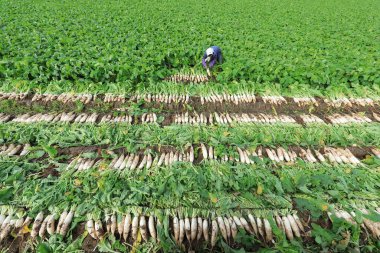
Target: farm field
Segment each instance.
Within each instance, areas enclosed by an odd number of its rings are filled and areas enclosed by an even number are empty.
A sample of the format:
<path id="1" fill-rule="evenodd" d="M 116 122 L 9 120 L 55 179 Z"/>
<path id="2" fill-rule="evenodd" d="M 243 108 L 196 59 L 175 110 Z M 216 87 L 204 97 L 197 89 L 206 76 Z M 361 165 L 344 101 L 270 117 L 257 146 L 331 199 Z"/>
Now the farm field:
<path id="1" fill-rule="evenodd" d="M 380 1 L 253 1 L 243 0 L 202 2 L 198 1 L 4 1 L 0 1 L 0 252 L 305 252 L 380 252 L 380 42 Z M 221 46 L 225 61 L 213 70 L 213 76 L 208 78 L 201 64 L 202 52 L 211 45 Z"/>

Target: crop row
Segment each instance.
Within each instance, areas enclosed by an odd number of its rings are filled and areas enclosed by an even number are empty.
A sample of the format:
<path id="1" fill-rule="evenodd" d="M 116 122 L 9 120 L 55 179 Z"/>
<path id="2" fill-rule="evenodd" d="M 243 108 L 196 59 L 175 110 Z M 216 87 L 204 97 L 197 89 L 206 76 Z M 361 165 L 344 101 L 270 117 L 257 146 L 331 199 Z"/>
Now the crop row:
<path id="1" fill-rule="evenodd" d="M 277 105 L 277 106 L 290 103 L 300 107 L 309 106 L 318 106 L 324 104 L 335 108 L 346 107 L 360 106 L 364 107 L 369 106 L 374 106 L 379 104 L 379 100 L 375 100 L 370 98 L 342 98 L 334 99 L 307 97 L 293 97 L 271 96 L 263 96 L 259 97 L 252 93 L 222 94 L 213 93 L 206 96 L 197 96 L 193 97 L 188 95 L 168 94 L 152 94 L 134 95 L 130 96 L 113 94 L 96 95 L 90 94 L 74 94 L 70 93 L 54 94 L 6 93 L 0 93 L 0 100 L 8 99 L 11 100 L 23 100 L 27 98 L 30 98 L 32 102 L 37 101 L 45 102 L 58 101 L 65 103 L 79 101 L 85 104 L 101 99 L 103 102 L 107 103 L 120 102 L 118 103 L 133 102 L 143 100 L 149 103 L 153 102 L 170 104 L 173 103 L 190 103 L 200 101 L 201 104 L 210 103 L 226 103 L 241 104 L 261 102 L 272 105 Z"/>
<path id="2" fill-rule="evenodd" d="M 368 124 L 351 126 L 313 125 L 305 128 L 295 124 L 279 125 L 273 124 L 270 128 L 259 125 L 236 125 L 232 127 L 227 125 L 221 125 L 216 128 L 214 126 L 172 125 L 162 127 L 157 124 L 127 125 L 116 124 L 111 128 L 106 124 L 50 124 L 46 123 L 24 124 L 10 122 L 6 124 L 0 124 L 0 134 L 2 142 L 19 143 L 58 145 L 62 147 L 106 144 L 116 146 L 125 145 L 132 149 L 148 147 L 154 145 L 167 145 L 180 148 L 190 143 L 208 143 L 214 146 L 220 146 L 221 149 L 233 143 L 242 147 L 252 147 L 260 145 L 268 146 L 273 145 L 298 145 L 319 146 L 323 145 L 338 146 L 348 146 L 352 145 L 365 146 L 380 146 L 380 137 L 379 124 Z"/>
<path id="3" fill-rule="evenodd" d="M 260 159 L 269 158 L 271 161 L 279 163 L 283 162 L 292 163 L 299 159 L 311 163 L 315 163 L 350 164 L 361 164 L 360 159 L 353 154 L 349 148 L 342 148 L 324 147 L 322 150 L 298 147 L 287 147 L 286 149 L 282 147 L 273 148 L 267 147 L 259 147 L 255 149 L 242 149 L 238 147 L 232 147 L 232 151 L 228 154 L 221 154 L 216 152 L 216 148 L 211 146 L 207 147 L 202 143 L 198 146 L 192 145 L 184 151 L 179 151 L 173 150 L 169 151 L 154 152 L 150 149 L 136 153 L 130 153 L 116 154 L 110 150 L 105 151 L 115 156 L 108 167 L 119 170 L 128 169 L 132 170 L 138 168 L 138 169 L 154 167 L 159 167 L 162 165 L 168 166 L 176 162 L 188 162 L 192 163 L 207 160 L 215 160 L 221 162 L 233 162 L 251 164 L 255 163 L 255 157 Z M 30 144 L 20 145 L 11 144 L 0 146 L 0 155 L 13 156 L 24 156 L 28 154 L 32 148 Z M 84 170 L 106 161 L 95 159 L 87 159 L 79 157 L 70 162 L 69 168 L 74 167 L 75 170 Z M 366 155 L 374 155 L 380 159 L 380 149 L 376 148 L 370 148 L 372 154 L 366 153 Z M 360 157 L 365 156 L 361 153 Z"/>
<path id="4" fill-rule="evenodd" d="M 164 227 L 164 218 L 160 219 L 152 215 L 137 212 L 124 214 L 112 212 L 105 213 L 103 217 L 99 215 L 87 214 L 85 226 L 88 233 L 93 239 L 100 240 L 106 235 L 113 235 L 124 241 L 136 241 L 139 233 L 144 241 L 151 239 L 160 241 L 163 229 L 167 229 L 170 235 L 179 246 L 186 242 L 190 245 L 198 241 L 204 241 L 214 247 L 219 235 L 227 243 L 234 241 L 239 230 L 245 231 L 248 235 L 253 236 L 264 243 L 274 243 L 276 230 L 279 229 L 289 240 L 310 236 L 310 222 L 299 218 L 296 212 L 289 213 L 285 215 L 278 214 L 261 217 L 255 217 L 248 210 L 247 212 L 225 216 L 221 216 L 214 214 L 210 217 L 182 216 L 174 215 L 166 217 L 168 224 Z M 12 229 L 15 234 L 30 230 L 30 236 L 33 240 L 37 237 L 43 238 L 55 234 L 59 234 L 65 237 L 75 216 L 75 208 L 60 214 L 56 213 L 46 215 L 43 211 L 38 213 L 34 220 L 30 216 L 25 217 L 19 214 L 15 215 L 13 209 L 8 209 L 3 207 L 4 211 L 0 215 L 0 242 L 12 233 Z M 330 221 L 337 217 L 353 225 L 357 225 L 356 214 L 367 215 L 371 212 L 367 208 L 353 211 L 337 210 L 329 213 Z M 373 221 L 365 217 L 360 224 L 373 238 L 380 239 L 380 222 Z M 380 215 L 380 207 L 372 211 Z"/>
<path id="5" fill-rule="evenodd" d="M 286 115 L 274 115 L 262 113 L 257 114 L 249 113 L 199 113 L 195 112 L 191 113 L 181 113 L 162 115 L 157 115 L 154 113 L 144 113 L 140 116 L 123 115 L 119 116 L 115 116 L 112 114 L 102 114 L 94 113 L 90 114 L 86 113 L 63 112 L 61 113 L 49 113 L 45 114 L 41 113 L 33 114 L 28 113 L 14 116 L 8 114 L 0 113 L 0 122 L 21 122 L 26 123 L 47 122 L 51 123 L 58 122 L 81 123 L 126 123 L 130 124 L 147 123 L 156 123 L 158 118 L 166 124 L 190 124 L 194 125 L 205 124 L 234 124 L 238 123 L 273 124 L 280 123 L 289 124 L 297 124 L 324 123 L 336 125 L 347 124 L 362 124 L 376 122 L 380 122 L 380 115 L 373 113 L 373 120 L 364 114 L 359 113 L 355 114 L 338 114 L 326 115 L 324 120 L 317 116 L 312 114 L 305 114 L 299 115 L 299 121 L 297 117 Z"/>

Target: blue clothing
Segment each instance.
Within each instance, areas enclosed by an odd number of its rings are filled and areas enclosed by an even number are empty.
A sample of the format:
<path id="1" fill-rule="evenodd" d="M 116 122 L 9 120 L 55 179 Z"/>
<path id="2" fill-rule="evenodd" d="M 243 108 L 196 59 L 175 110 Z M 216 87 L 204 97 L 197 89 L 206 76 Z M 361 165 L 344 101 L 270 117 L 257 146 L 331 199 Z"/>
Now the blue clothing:
<path id="1" fill-rule="evenodd" d="M 214 50 L 214 54 L 213 54 L 209 63 L 209 67 L 212 68 L 218 60 L 219 63 L 222 63 L 222 54 L 221 49 L 217 46 L 212 46 L 210 47 Z M 205 68 L 207 67 L 205 60 L 207 57 L 207 55 L 205 51 L 202 61 L 202 63 Z"/>

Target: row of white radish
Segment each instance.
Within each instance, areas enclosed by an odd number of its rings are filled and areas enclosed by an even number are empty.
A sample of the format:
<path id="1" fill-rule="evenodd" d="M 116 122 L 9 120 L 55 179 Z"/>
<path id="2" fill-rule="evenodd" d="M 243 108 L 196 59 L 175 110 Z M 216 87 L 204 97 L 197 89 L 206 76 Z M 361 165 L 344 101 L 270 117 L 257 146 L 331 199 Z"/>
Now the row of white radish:
<path id="1" fill-rule="evenodd" d="M 76 114 L 76 113 L 71 112 L 69 113 L 52 113 L 44 114 L 40 113 L 32 115 L 27 113 L 25 114 L 19 115 L 13 118 L 9 115 L 0 113 L 0 122 L 6 122 L 10 121 L 15 122 L 29 123 L 44 122 L 48 122 L 52 123 L 57 122 L 83 123 L 96 123 L 100 119 L 100 123 L 127 123 L 131 124 L 133 120 L 132 116 L 128 115 L 116 116 L 109 114 L 101 116 L 96 113 L 89 114 L 85 113 Z M 153 123 L 157 121 L 157 117 L 155 113 L 145 113 L 140 116 L 139 122 L 144 123 Z"/>
<path id="2" fill-rule="evenodd" d="M 174 114 L 174 124 L 222 124 L 245 123 L 263 123 L 267 124 L 286 123 L 297 124 L 297 123 L 294 117 L 286 115 L 274 115 L 261 113 L 255 114 L 249 113 L 244 113 L 240 114 L 236 113 L 219 113 L 215 112 L 210 114 L 198 113 L 195 112 L 191 114 L 187 112 Z M 132 123 L 133 119 L 131 115 L 115 116 L 109 114 L 101 116 L 96 113 L 89 114 L 87 113 L 81 113 L 77 114 L 72 112 L 67 113 L 50 113 L 44 114 L 40 113 L 36 114 L 28 114 L 17 115 L 14 119 L 11 115 L 0 113 L 0 122 L 6 122 L 10 121 L 15 122 L 29 123 L 42 122 L 50 122 L 91 123 L 95 123 L 99 121 L 99 123 Z M 361 114 L 334 114 L 330 116 L 326 116 L 326 122 L 317 116 L 312 114 L 308 115 L 299 115 L 304 124 L 317 123 L 330 123 L 334 125 L 349 124 L 361 124 L 374 122 L 368 117 Z M 143 113 L 137 121 L 141 123 L 153 123 L 157 122 L 157 115 L 154 113 Z M 380 122 L 380 115 L 373 113 L 373 116 L 375 120 Z"/>
<path id="3" fill-rule="evenodd" d="M 238 162 L 248 164 L 254 164 L 253 156 L 262 159 L 266 157 L 273 161 L 278 163 L 285 162 L 295 162 L 298 158 L 307 162 L 314 163 L 353 164 L 361 164 L 360 160 L 352 154 L 348 148 L 341 148 L 325 147 L 323 151 L 316 150 L 308 148 L 297 147 L 297 153 L 292 148 L 286 149 L 282 147 L 273 148 L 259 147 L 254 150 L 247 150 L 237 147 L 238 157 L 235 158 L 226 154 L 219 157 L 212 146 L 207 147 L 202 142 L 199 147 L 202 160 L 216 160 L 222 162 Z M 147 154 L 138 155 L 140 154 L 127 153 L 119 155 L 114 154 L 114 157 L 108 167 L 112 169 L 122 170 L 126 169 L 130 170 L 139 169 L 164 166 L 168 166 L 176 162 L 188 162 L 193 163 L 195 159 L 196 147 L 191 146 L 187 151 L 180 152 L 178 151 L 162 152 L 155 155 L 147 149 Z M 0 146 L 0 155 L 14 156 L 12 155 L 23 156 L 29 153 L 30 144 L 22 145 L 9 144 Z M 79 156 L 71 161 L 68 167 L 79 171 L 88 169 L 106 161 L 104 160 L 86 159 Z M 371 148 L 371 153 L 380 159 L 380 149 L 376 148 Z M 111 150 L 107 153 L 113 153 Z"/>
<path id="4" fill-rule="evenodd" d="M 181 245 L 187 241 L 190 245 L 194 242 L 201 241 L 208 243 L 213 247 L 216 243 L 219 236 L 228 243 L 233 242 L 236 237 L 238 230 L 242 230 L 264 242 L 274 242 L 273 225 L 269 221 L 270 217 L 256 217 L 249 213 L 242 215 L 221 216 L 213 217 L 191 217 L 169 216 L 170 231 L 169 232 L 177 244 Z M 135 213 L 133 214 L 129 213 L 121 214 L 122 213 L 106 213 L 103 219 L 90 214 L 85 225 L 85 227 L 89 235 L 96 240 L 101 239 L 106 235 L 113 235 L 118 236 L 120 240 L 129 241 L 129 240 L 136 241 L 140 232 L 143 241 L 147 241 L 151 238 L 156 241 L 160 241 L 158 234 L 158 227 L 162 227 L 162 222 L 156 216 Z M 68 211 L 63 211 L 60 215 L 56 214 L 45 215 L 42 211 L 33 219 L 29 217 L 24 218 L 7 212 L 0 214 L 0 242 L 10 235 L 12 231 L 20 233 L 23 228 L 31 226 L 30 235 L 32 239 L 37 237 L 44 238 L 56 234 L 66 236 L 69 230 L 70 226 L 75 214 L 73 210 Z M 279 229 L 281 229 L 289 240 L 310 236 L 309 226 L 308 222 L 300 219 L 296 213 L 289 214 L 285 215 L 277 215 L 271 216 Z M 364 218 L 361 227 L 369 232 L 370 235 L 377 239 L 380 239 L 380 223 Z M 343 219 L 352 224 L 357 224 L 355 220 L 355 213 L 342 210 L 338 210 L 334 212 L 336 217 Z M 364 208 L 359 210 L 363 214 L 367 214 L 370 212 Z M 333 213 L 328 213 L 331 220 Z M 376 211 L 380 215 L 380 210 L 378 207 Z"/>
<path id="5" fill-rule="evenodd" d="M 168 81 L 176 83 L 187 82 L 198 83 L 207 82 L 209 79 L 207 75 L 197 74 L 189 74 L 183 73 L 185 74 L 175 74 L 164 79 L 167 81 Z"/>
<path id="6" fill-rule="evenodd" d="M 189 95 L 165 94 L 154 94 L 134 95 L 129 97 L 122 95 L 107 93 L 104 97 L 104 102 L 121 102 L 143 100 L 147 102 L 158 102 L 170 104 L 173 103 L 188 103 L 191 99 Z M 251 103 L 255 103 L 257 99 L 254 93 L 246 92 L 241 93 L 231 94 L 224 93 L 220 94 L 212 93 L 206 96 L 200 96 L 201 103 L 219 103 L 228 102 L 238 104 Z M 67 93 L 57 94 L 36 94 L 32 97 L 32 101 L 40 101 L 45 102 L 56 101 L 60 101 L 64 103 L 79 101 L 85 104 L 96 100 L 97 96 L 90 94 L 71 94 Z M 340 98 L 336 99 L 323 99 L 323 101 L 326 105 L 338 108 L 341 107 L 351 107 L 355 105 L 360 106 L 374 106 L 379 103 L 379 99 L 375 100 L 370 98 Z M 312 97 L 293 97 L 292 99 L 295 104 L 299 106 L 307 106 L 311 105 L 318 106 L 322 102 L 318 102 L 316 98 Z M 264 103 L 275 105 L 279 105 L 288 103 L 284 96 L 261 96 Z M 21 100 L 25 99 L 28 93 L 4 93 L 0 92 L 0 99 L 6 99 Z"/>
<path id="7" fill-rule="evenodd" d="M 26 145 L 18 144 L 10 144 L 8 145 L 1 145 L 0 148 L 0 155 L 8 156 L 12 156 L 16 155 L 19 156 L 23 156 L 27 155 L 30 151 L 29 150 L 31 146 L 30 144 L 24 144 Z"/>
<path id="8" fill-rule="evenodd" d="M 215 112 L 208 115 L 201 113 L 199 114 L 195 112 L 192 116 L 187 111 L 186 113 L 174 114 L 174 123 L 177 124 L 221 124 L 244 123 L 266 123 L 270 124 L 279 123 L 290 123 L 297 124 L 296 120 L 290 116 L 284 115 L 273 115 L 260 113 L 258 114 L 250 114 L 242 113 L 244 114 L 230 113 L 219 113 Z"/>
<path id="9" fill-rule="evenodd" d="M 10 235 L 13 231 L 18 234 L 22 234 L 25 233 L 25 229 L 31 225 L 30 234 L 31 238 L 34 239 L 38 237 L 43 238 L 48 235 L 59 234 L 63 236 L 66 236 L 69 230 L 72 221 L 74 217 L 74 211 L 70 210 L 69 212 L 65 211 L 60 214 L 61 215 L 55 214 L 46 215 L 42 212 L 38 213 L 34 220 L 30 217 L 24 217 L 16 214 L 11 211 L 7 213 L 0 213 L 0 242 Z"/>

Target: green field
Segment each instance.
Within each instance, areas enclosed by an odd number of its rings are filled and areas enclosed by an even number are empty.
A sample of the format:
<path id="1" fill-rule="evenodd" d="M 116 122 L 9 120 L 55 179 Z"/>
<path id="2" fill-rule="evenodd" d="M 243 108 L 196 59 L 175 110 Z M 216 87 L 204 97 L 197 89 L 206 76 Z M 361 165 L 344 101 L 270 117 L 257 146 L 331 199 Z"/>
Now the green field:
<path id="1" fill-rule="evenodd" d="M 380 252 L 380 15 L 380 1 L 361 1 L 253 1 L 243 0 L 221 1 L 55 1 L 0 1 L 0 252 L 330 252 Z M 207 75 L 201 63 L 204 51 L 213 44 L 222 48 L 224 61 L 212 70 L 213 77 L 206 83 L 180 83 L 164 80 L 174 75 Z"/>

